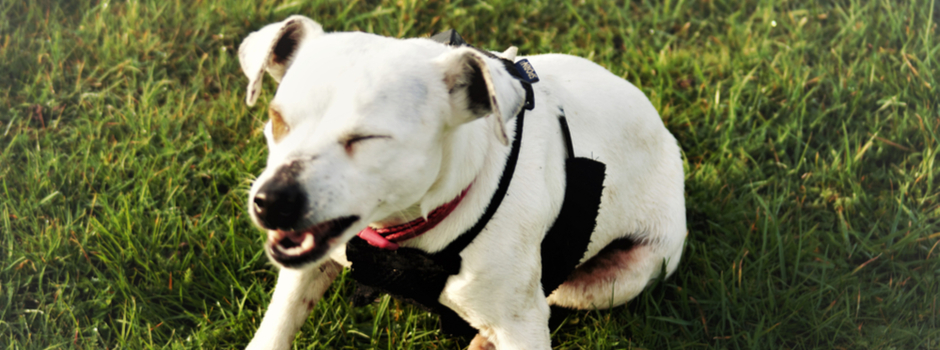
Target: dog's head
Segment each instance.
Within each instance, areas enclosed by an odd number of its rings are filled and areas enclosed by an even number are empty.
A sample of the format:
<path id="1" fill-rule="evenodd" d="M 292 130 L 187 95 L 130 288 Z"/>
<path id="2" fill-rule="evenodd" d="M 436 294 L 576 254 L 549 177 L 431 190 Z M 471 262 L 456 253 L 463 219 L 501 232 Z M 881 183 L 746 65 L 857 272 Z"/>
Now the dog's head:
<path id="1" fill-rule="evenodd" d="M 250 188 L 249 211 L 254 222 L 269 232 L 266 250 L 274 262 L 293 269 L 318 264 L 335 248 L 341 247 L 367 225 L 418 207 L 423 212 L 451 200 L 473 180 L 481 161 L 450 160 L 450 142 L 457 137 L 481 152 L 492 142 L 508 143 L 505 123 L 517 113 L 524 101 L 524 89 L 510 76 L 501 62 L 471 48 L 452 48 L 424 39 L 399 40 L 362 33 L 324 33 L 320 25 L 307 17 L 293 16 L 248 35 L 239 48 L 239 61 L 249 80 L 246 103 L 253 105 L 260 93 L 264 70 L 280 84 L 268 107 L 269 115 L 264 131 L 269 150 L 267 167 Z M 455 134 L 467 127 L 485 132 Z M 466 136 L 481 138 L 467 143 Z M 514 56 L 514 48 L 504 54 Z"/>

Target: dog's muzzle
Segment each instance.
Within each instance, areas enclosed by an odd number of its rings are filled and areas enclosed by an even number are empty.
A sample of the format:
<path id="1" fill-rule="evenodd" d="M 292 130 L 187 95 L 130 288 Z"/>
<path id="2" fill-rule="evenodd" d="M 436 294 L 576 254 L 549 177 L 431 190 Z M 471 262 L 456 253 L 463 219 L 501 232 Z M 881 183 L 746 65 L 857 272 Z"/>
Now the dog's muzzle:
<path id="1" fill-rule="evenodd" d="M 284 181 L 276 177 L 263 185 L 255 195 L 252 201 L 252 211 L 259 224 L 268 231 L 267 252 L 273 260 L 287 267 L 297 267 L 317 260 L 326 254 L 333 244 L 332 240 L 342 235 L 342 233 L 358 220 L 359 216 L 347 216 L 310 224 L 304 217 L 307 210 L 307 196 L 299 184 L 292 180 Z"/>
<path id="2" fill-rule="evenodd" d="M 308 210 L 307 194 L 295 179 L 299 167 L 295 162 L 281 168 L 258 189 L 251 201 L 251 211 L 260 226 L 268 231 L 267 252 L 273 260 L 287 267 L 297 267 L 317 260 L 326 254 L 333 245 L 332 240 L 340 236 L 352 225 L 359 220 L 358 216 L 346 216 L 312 223 L 306 218 Z"/>

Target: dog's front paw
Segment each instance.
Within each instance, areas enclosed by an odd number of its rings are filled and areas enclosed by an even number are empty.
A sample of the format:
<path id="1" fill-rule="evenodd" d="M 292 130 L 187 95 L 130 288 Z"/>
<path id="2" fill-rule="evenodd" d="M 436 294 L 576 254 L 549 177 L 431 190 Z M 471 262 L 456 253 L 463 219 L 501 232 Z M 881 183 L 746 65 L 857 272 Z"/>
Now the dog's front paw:
<path id="1" fill-rule="evenodd" d="M 291 348 L 288 346 L 274 346 L 274 344 L 267 342 L 255 341 L 253 340 L 244 350 L 287 350 Z"/>
<path id="2" fill-rule="evenodd" d="M 494 350 L 496 349 L 494 344 L 490 342 L 480 334 L 477 334 L 472 340 L 467 350 Z"/>
<path id="3" fill-rule="evenodd" d="M 261 332 L 258 332 L 245 349 L 248 350 L 289 350 L 291 347 L 291 342 L 289 341 L 285 342 L 278 339 L 276 337 L 263 335 Z"/>

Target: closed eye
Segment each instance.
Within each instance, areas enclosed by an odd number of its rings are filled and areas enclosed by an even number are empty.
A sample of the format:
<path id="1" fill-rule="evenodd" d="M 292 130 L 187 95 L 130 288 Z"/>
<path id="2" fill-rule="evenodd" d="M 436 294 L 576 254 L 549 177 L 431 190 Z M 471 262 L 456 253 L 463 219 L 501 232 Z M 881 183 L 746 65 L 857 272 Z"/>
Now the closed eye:
<path id="1" fill-rule="evenodd" d="M 347 153 L 351 155 L 353 150 L 353 147 L 356 143 L 372 139 L 391 139 L 391 136 L 383 135 L 370 135 L 358 134 L 354 134 L 345 138 L 342 142 Z"/>

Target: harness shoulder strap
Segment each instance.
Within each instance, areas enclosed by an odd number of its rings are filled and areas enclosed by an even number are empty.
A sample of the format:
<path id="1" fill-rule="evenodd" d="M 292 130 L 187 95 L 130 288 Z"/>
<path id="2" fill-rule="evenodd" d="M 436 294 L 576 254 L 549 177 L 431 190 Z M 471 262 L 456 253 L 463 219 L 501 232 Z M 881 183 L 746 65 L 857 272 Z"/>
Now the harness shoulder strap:
<path id="1" fill-rule="evenodd" d="M 568 157 L 565 164 L 566 182 L 564 201 L 558 216 L 541 243 L 542 275 L 541 279 L 543 291 L 547 296 L 565 281 L 574 270 L 586 252 L 591 236 L 594 231 L 602 195 L 606 167 L 603 163 L 587 158 L 575 157 L 569 128 L 564 113 L 558 118 L 566 146 Z"/>

